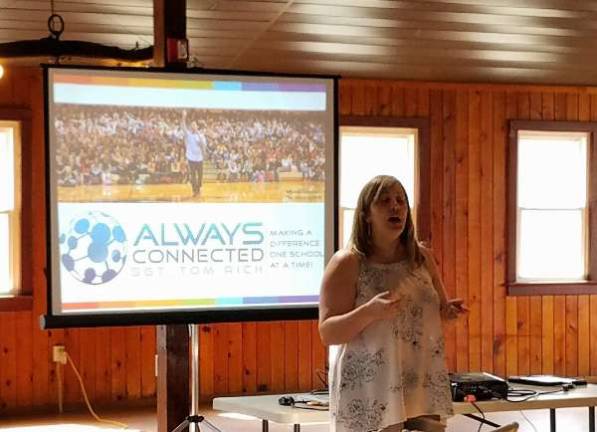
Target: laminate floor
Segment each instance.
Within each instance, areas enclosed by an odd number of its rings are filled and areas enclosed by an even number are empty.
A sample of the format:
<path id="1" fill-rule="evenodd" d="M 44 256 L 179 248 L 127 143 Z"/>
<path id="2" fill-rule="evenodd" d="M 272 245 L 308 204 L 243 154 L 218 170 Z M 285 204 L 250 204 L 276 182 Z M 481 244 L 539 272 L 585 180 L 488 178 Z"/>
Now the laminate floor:
<path id="1" fill-rule="evenodd" d="M 49 416 L 37 416 L 8 418 L 0 419 L 0 431 L 5 432 L 114 432 L 122 430 L 114 426 L 97 422 L 86 412 Z M 545 410 L 523 411 L 529 421 L 524 418 L 520 411 L 487 414 L 487 418 L 499 424 L 503 424 L 515 421 L 520 424 L 519 432 L 549 432 L 549 412 Z M 129 432 L 153 432 L 157 430 L 157 422 L 155 412 L 152 408 L 141 408 L 122 411 L 117 410 L 99 413 L 102 418 L 127 423 Z M 261 421 L 257 419 L 247 419 L 226 413 L 212 411 L 207 407 L 203 407 L 201 413 L 223 432 L 261 432 Z M 581 432 L 588 431 L 588 410 L 584 408 L 570 408 L 557 410 L 557 432 Z M 462 416 L 456 416 L 448 421 L 448 432 L 477 432 L 479 424 L 472 420 Z M 301 432 L 325 432 L 329 430 L 328 425 L 322 424 L 302 425 Z M 269 432 L 292 432 L 292 426 L 270 423 Z M 215 432 L 204 424 L 201 428 L 201 432 Z M 494 428 L 484 425 L 480 431 L 489 432 Z"/>

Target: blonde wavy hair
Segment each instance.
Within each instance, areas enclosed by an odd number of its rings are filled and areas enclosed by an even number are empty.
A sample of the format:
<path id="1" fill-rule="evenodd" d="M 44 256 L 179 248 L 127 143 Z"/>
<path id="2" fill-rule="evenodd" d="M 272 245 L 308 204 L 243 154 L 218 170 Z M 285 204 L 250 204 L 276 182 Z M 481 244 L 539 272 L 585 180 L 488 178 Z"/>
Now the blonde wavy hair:
<path id="1" fill-rule="evenodd" d="M 349 244 L 350 250 L 362 257 L 370 257 L 373 252 L 373 240 L 371 224 L 367 220 L 372 205 L 379 199 L 381 195 L 391 187 L 397 184 L 402 190 L 406 199 L 407 207 L 407 214 L 405 226 L 400 238 L 400 242 L 405 248 L 409 265 L 413 269 L 418 267 L 424 263 L 425 258 L 421 250 L 421 246 L 417 238 L 414 225 L 407 194 L 403 186 L 399 180 L 392 176 L 386 175 L 378 175 L 372 179 L 364 186 L 359 195 L 354 217 L 351 236 Z"/>

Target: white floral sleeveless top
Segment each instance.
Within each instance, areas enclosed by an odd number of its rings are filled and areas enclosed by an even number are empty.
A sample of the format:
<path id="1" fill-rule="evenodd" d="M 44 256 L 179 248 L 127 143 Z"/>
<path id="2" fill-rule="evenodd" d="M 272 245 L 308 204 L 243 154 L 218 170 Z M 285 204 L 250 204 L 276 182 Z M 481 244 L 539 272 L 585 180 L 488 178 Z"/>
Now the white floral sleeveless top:
<path id="1" fill-rule="evenodd" d="M 401 309 L 394 319 L 374 321 L 349 343 L 339 346 L 336 355 L 330 359 L 330 411 L 332 432 L 363 432 L 376 431 L 421 415 L 433 415 L 448 416 L 453 414 L 449 380 L 444 355 L 444 341 L 441 322 L 439 297 L 432 283 L 431 277 L 424 264 L 412 272 L 406 261 L 389 264 L 376 264 L 362 261 L 358 280 L 355 307 L 363 304 L 379 293 L 394 287 L 403 297 Z"/>

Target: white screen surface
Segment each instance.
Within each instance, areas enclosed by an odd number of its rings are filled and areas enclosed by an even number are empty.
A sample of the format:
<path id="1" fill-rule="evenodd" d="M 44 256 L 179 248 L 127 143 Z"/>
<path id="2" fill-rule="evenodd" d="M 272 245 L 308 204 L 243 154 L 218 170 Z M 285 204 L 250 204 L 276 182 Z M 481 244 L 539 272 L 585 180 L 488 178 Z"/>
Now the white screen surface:
<path id="1" fill-rule="evenodd" d="M 52 315 L 63 315 L 302 308 L 316 306 L 324 266 L 333 251 L 334 111 L 333 79 L 317 78 L 190 74 L 49 68 L 48 73 L 48 108 L 52 284 Z"/>

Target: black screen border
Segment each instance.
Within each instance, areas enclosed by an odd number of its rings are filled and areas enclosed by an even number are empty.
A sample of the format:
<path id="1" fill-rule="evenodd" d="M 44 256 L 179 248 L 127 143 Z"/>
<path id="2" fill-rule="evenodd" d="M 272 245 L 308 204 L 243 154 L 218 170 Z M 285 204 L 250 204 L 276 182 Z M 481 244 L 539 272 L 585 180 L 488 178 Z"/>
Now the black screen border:
<path id="1" fill-rule="evenodd" d="M 49 73 L 50 69 L 66 69 L 129 72 L 133 74 L 138 72 L 149 73 L 165 73 L 197 75 L 248 76 L 271 78 L 311 78 L 332 80 L 333 102 L 332 178 L 331 199 L 326 199 L 325 203 L 332 202 L 331 215 L 331 226 L 326 226 L 324 230 L 326 237 L 332 234 L 332 253 L 338 250 L 338 195 L 339 191 L 338 178 L 338 149 L 339 141 L 338 84 L 340 75 L 322 75 L 212 69 L 192 69 L 170 68 L 110 67 L 67 65 L 42 65 L 43 71 L 44 122 L 46 217 L 46 277 L 47 313 L 38 317 L 41 329 L 151 325 L 186 324 L 199 324 L 252 321 L 301 320 L 318 319 L 318 306 L 296 306 L 268 308 L 264 307 L 250 309 L 181 311 L 137 312 L 128 313 L 120 312 L 115 313 L 54 315 L 52 305 L 52 272 L 53 226 L 51 198 L 55 192 L 51 189 L 55 186 L 50 181 L 50 164 Z"/>

